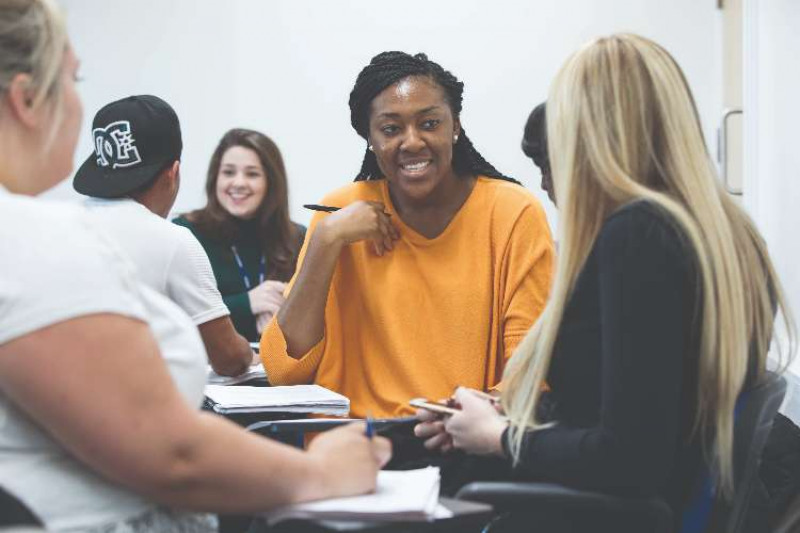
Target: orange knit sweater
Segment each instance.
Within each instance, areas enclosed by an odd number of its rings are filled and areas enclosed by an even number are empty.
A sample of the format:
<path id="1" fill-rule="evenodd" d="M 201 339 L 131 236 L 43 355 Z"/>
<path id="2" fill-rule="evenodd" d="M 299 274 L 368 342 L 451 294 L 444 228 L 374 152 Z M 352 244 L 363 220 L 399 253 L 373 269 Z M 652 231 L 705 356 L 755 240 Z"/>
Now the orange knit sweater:
<path id="1" fill-rule="evenodd" d="M 554 266 L 554 247 L 543 210 L 537 200 L 523 187 L 501 180 L 479 177 L 471 194 L 442 234 L 429 240 L 405 225 L 391 204 L 385 180 L 356 182 L 332 193 L 323 200 L 325 205 L 344 206 L 356 200 L 383 201 L 401 235 L 393 250 L 378 258 L 364 241 L 347 246 L 341 253 L 333 276 L 325 310 L 325 331 L 323 339 L 298 360 L 288 356 L 283 333 L 274 319 L 264 331 L 261 341 L 261 357 L 272 385 L 316 383 L 343 394 L 351 399 L 351 416 L 403 416 L 413 411 L 406 402 L 415 397 L 438 399 L 449 396 L 458 385 L 487 390 L 499 382 L 507 358 L 542 311 L 548 295 Z M 298 270 L 317 223 L 326 214 L 317 214 L 312 221 L 298 263 Z"/>

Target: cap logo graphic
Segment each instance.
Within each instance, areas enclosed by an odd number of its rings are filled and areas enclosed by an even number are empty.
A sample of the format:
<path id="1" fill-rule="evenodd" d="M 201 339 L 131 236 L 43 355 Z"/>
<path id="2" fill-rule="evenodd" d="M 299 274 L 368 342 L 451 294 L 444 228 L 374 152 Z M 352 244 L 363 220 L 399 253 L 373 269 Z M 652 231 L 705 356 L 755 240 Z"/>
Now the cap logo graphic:
<path id="1" fill-rule="evenodd" d="M 121 168 L 133 166 L 141 162 L 141 158 L 137 149 L 129 121 L 115 121 L 104 128 L 93 128 L 93 133 L 95 144 L 95 151 L 97 158 L 97 165 L 103 167 Z"/>

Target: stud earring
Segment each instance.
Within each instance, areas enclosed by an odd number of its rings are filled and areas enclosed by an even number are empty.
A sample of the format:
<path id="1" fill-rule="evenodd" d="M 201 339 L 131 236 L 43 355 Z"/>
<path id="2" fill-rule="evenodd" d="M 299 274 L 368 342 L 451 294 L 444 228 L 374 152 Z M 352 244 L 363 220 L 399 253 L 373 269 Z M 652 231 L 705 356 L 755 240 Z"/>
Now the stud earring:
<path id="1" fill-rule="evenodd" d="M 373 147 L 371 144 L 369 145 L 368 146 L 368 150 L 372 152 L 374 152 Z"/>
<path id="2" fill-rule="evenodd" d="M 454 145 L 458 140 L 458 135 L 454 135 L 453 138 Z"/>

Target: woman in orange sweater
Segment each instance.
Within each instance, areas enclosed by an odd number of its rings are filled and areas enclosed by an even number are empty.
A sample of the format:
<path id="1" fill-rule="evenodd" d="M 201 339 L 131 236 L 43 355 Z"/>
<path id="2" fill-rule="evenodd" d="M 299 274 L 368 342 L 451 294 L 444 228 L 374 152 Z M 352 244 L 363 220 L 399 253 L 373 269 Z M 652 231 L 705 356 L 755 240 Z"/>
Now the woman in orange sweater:
<path id="1" fill-rule="evenodd" d="M 272 384 L 317 383 L 350 397 L 353 417 L 411 415 L 408 399 L 421 396 L 435 398 L 449 396 L 458 384 L 487 391 L 498 383 L 508 357 L 541 312 L 547 298 L 553 270 L 554 248 L 543 209 L 533 195 L 512 179 L 501 174 L 476 151 L 460 123 L 463 83 L 423 54 L 388 52 L 377 55 L 360 73 L 350 97 L 351 125 L 369 144 L 356 181 L 328 195 L 322 203 L 342 209 L 332 213 L 318 213 L 311 222 L 285 304 L 261 337 L 261 355 Z"/>

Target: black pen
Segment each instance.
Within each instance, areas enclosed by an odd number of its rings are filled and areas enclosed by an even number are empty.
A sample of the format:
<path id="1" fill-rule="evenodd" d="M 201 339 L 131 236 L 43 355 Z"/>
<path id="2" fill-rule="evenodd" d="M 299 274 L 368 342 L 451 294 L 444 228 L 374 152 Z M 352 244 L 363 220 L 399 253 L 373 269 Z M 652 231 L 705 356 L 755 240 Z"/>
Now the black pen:
<path id="1" fill-rule="evenodd" d="M 304 204 L 303 207 L 311 210 L 325 212 L 334 212 L 339 210 L 340 208 L 338 207 L 322 205 L 314 204 Z"/>
<path id="2" fill-rule="evenodd" d="M 304 204 L 303 207 L 310 210 L 324 212 L 335 212 L 341 209 L 340 207 L 330 206 L 315 204 Z M 391 217 L 391 214 L 384 211 L 384 214 L 389 217 Z"/>

